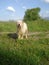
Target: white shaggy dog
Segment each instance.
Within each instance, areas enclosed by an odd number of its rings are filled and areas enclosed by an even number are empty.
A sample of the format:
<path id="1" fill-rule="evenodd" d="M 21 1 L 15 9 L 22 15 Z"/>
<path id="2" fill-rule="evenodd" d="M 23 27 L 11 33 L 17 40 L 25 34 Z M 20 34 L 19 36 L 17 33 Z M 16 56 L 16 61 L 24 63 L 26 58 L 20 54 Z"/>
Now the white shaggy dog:
<path id="1" fill-rule="evenodd" d="M 18 21 L 17 22 L 17 29 L 18 39 L 23 39 L 24 37 L 27 38 L 28 31 L 27 24 L 24 22 L 20 20 Z"/>

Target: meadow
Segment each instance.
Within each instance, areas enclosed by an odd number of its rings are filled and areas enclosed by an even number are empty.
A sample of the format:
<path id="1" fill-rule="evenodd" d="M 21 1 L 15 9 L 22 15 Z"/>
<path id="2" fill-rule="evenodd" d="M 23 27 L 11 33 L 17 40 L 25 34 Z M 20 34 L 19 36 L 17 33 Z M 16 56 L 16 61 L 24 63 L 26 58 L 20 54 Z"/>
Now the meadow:
<path id="1" fill-rule="evenodd" d="M 28 25 L 29 32 L 44 32 L 40 34 L 35 35 L 37 34 L 35 34 L 27 37 L 29 38 L 27 39 L 20 40 L 16 38 L 16 34 L 15 33 L 9 34 L 11 33 L 5 34 L 6 33 L 0 34 L 0 65 L 49 65 L 49 21 L 41 20 L 37 20 L 39 21 L 33 21 L 27 22 L 29 21 L 26 22 Z M 0 22 L 0 33 L 3 32 L 16 32 L 16 22 L 12 22 L 8 21 L 10 22 Z M 45 33 L 46 32 L 48 33 Z"/>
<path id="2" fill-rule="evenodd" d="M 49 20 L 38 20 L 34 21 L 28 21 L 26 22 L 28 26 L 29 31 L 31 32 L 42 31 L 42 32 L 49 31 Z M 7 31 L 12 32 L 16 32 L 16 22 L 10 21 L 7 22 L 3 21 L 5 22 L 0 21 L 0 32 L 9 32 Z"/>

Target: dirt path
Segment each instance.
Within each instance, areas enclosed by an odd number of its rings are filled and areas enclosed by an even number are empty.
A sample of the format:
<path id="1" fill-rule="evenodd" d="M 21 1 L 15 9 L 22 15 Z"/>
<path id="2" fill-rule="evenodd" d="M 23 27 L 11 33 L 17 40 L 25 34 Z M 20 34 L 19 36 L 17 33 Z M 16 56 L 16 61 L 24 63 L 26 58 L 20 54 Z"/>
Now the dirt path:
<path id="1" fill-rule="evenodd" d="M 29 33 L 28 35 L 33 37 L 34 39 L 45 38 L 49 38 L 49 31 L 45 32 L 37 32 Z"/>
<path id="2" fill-rule="evenodd" d="M 49 38 L 49 31 L 45 31 L 47 32 L 29 32 L 28 35 L 29 37 L 38 38 Z M 2 34 L 13 34 L 17 32 L 0 32 L 0 36 Z M 44 36 L 43 37 L 43 35 L 44 35 Z"/>
<path id="3" fill-rule="evenodd" d="M 49 31 L 45 32 L 31 32 L 27 35 L 36 35 L 46 33 L 44 34 L 49 34 Z"/>
<path id="4" fill-rule="evenodd" d="M 43 34 L 41 33 L 49 34 L 49 31 L 45 31 L 47 32 L 29 32 L 28 35 L 34 35 Z M 17 33 L 15 32 L 0 32 L 0 34 L 4 34 L 13 33 Z"/>
<path id="5" fill-rule="evenodd" d="M 39 34 L 45 33 L 49 33 L 49 31 L 45 32 L 29 32 L 28 35 Z M 13 33 L 17 33 L 15 32 L 0 32 L 0 34 L 4 34 Z"/>

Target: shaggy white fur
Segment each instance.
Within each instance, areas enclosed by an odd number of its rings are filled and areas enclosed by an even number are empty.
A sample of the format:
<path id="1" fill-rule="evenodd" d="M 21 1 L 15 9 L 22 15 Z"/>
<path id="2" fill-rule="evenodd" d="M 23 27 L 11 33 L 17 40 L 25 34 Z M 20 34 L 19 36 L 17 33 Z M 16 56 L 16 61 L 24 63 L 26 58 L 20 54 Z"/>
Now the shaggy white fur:
<path id="1" fill-rule="evenodd" d="M 18 21 L 17 22 L 17 29 L 18 39 L 23 39 L 25 36 L 27 39 L 28 29 L 27 24 L 24 22 L 20 20 Z"/>

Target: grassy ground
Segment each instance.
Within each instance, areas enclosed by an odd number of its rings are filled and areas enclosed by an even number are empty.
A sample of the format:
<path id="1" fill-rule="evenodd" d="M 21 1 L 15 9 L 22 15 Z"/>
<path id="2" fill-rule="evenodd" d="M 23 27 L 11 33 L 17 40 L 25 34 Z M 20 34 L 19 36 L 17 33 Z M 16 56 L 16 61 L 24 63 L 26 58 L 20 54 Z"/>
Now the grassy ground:
<path id="1" fill-rule="evenodd" d="M 0 22 L 0 32 L 15 32 L 16 30 L 16 22 Z"/>
<path id="2" fill-rule="evenodd" d="M 28 26 L 28 28 L 30 32 L 40 31 L 44 32 L 42 31 L 49 31 L 49 21 L 39 20 L 35 21 L 31 21 L 27 22 L 29 21 L 26 22 Z M 14 32 L 12 31 L 16 32 L 16 22 L 0 22 L 0 32 L 5 32 L 9 31 L 10 32 Z"/>
<path id="3" fill-rule="evenodd" d="M 16 34 L 12 34 L 8 33 L 10 34 L 0 34 L 0 65 L 49 65 L 49 33 L 44 33 L 36 35 L 32 35 L 27 38 L 29 39 L 25 39 L 21 40 L 16 39 Z M 29 22 L 28 26 L 30 26 L 29 29 L 29 31 L 33 32 L 34 30 L 34 32 L 37 31 L 43 31 L 41 32 L 45 31 L 49 31 L 49 23 L 48 25 L 49 22 L 45 22 L 44 20 L 43 24 L 41 21 L 40 23 L 35 21 L 36 22 Z M 13 23 L 9 22 L 11 23 L 7 22 L 9 23 L 0 23 L 0 31 L 2 32 L 6 31 L 4 32 L 10 31 L 14 31 L 15 33 L 16 28 L 16 24 L 12 22 Z M 42 27 L 43 25 L 43 29 Z"/>
<path id="4" fill-rule="evenodd" d="M 41 32 L 46 31 L 48 31 L 49 29 L 49 21 L 39 20 L 35 21 L 33 21 L 27 22 L 29 29 L 29 31 L 34 32 L 39 31 L 43 31 Z"/>
<path id="5" fill-rule="evenodd" d="M 41 37 L 43 38 L 38 38 L 37 40 L 36 36 L 34 39 L 34 35 L 32 38 L 28 38 L 26 41 L 26 39 L 22 40 L 14 39 L 11 37 L 5 34 L 1 34 L 3 35 L 0 35 L 0 65 L 49 65 L 49 38 L 45 38 Z"/>

